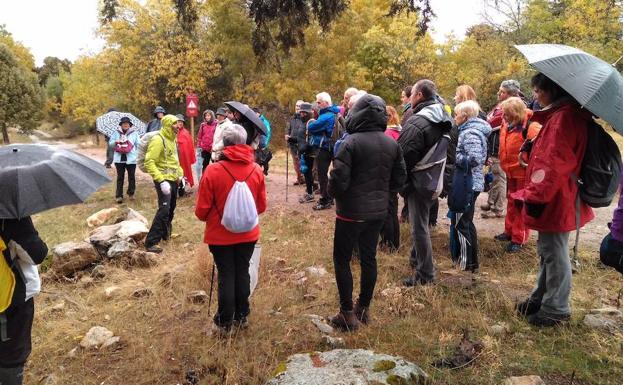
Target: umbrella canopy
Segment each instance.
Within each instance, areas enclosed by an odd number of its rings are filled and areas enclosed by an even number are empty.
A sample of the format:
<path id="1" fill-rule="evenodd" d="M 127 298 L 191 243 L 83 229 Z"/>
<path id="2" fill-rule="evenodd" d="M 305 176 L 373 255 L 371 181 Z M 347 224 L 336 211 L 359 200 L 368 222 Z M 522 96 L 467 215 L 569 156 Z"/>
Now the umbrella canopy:
<path id="1" fill-rule="evenodd" d="M 251 108 L 244 104 L 236 101 L 231 101 L 223 103 L 231 109 L 236 111 L 240 113 L 244 117 L 250 121 L 262 135 L 266 135 L 266 129 L 264 124 L 262 121 Z"/>
<path id="2" fill-rule="evenodd" d="M 21 218 L 56 207 L 84 202 L 84 200 L 103 185 L 111 181 L 104 167 L 98 162 L 75 152 L 44 144 L 18 144 L 0 147 L 0 219 Z"/>
<path id="3" fill-rule="evenodd" d="M 535 44 L 531 45 L 519 45 L 515 46 L 527 59 L 530 65 L 545 75 L 560 86 L 578 101 L 582 106 L 590 111 L 595 115 L 611 124 L 619 133 L 623 135 L 623 78 L 614 66 L 594 56 L 576 48 L 564 45 L 550 44 Z"/>
<path id="4" fill-rule="evenodd" d="M 146 124 L 132 114 L 124 112 L 112 111 L 98 117 L 96 120 L 96 130 L 106 136 L 110 137 L 115 130 L 119 127 L 119 123 L 122 117 L 128 117 L 131 121 L 133 125 L 133 129 L 137 131 L 141 135 L 145 133 L 146 128 Z"/>

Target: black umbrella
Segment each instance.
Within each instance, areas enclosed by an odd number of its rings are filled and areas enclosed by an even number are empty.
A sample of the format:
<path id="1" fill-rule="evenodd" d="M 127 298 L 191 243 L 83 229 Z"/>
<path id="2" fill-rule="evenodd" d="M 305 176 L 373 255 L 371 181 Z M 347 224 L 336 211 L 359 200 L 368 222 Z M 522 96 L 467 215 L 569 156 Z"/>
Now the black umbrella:
<path id="1" fill-rule="evenodd" d="M 261 134 L 266 135 L 266 129 L 262 121 L 251 108 L 244 104 L 236 101 L 230 101 L 223 103 L 227 106 L 232 110 L 239 112 L 242 116 L 250 121 Z"/>
<path id="2" fill-rule="evenodd" d="M 104 167 L 99 163 L 83 155 L 53 146 L 40 144 L 19 144 L 0 147 L 0 218 L 4 219 L 13 218 L 23 218 L 42 211 L 66 205 L 80 203 L 103 185 L 111 181 Z"/>

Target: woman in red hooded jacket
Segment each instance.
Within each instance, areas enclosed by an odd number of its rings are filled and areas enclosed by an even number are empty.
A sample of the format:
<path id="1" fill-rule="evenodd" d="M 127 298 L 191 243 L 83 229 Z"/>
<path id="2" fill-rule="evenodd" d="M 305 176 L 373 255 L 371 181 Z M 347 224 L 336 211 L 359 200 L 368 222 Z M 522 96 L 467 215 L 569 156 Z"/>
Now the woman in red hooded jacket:
<path id="1" fill-rule="evenodd" d="M 249 310 L 250 281 L 249 264 L 255 245 L 260 235 L 259 224 L 248 232 L 234 233 L 225 228 L 221 223 L 224 209 L 229 193 L 236 181 L 245 181 L 254 199 L 258 215 L 266 210 L 266 193 L 264 176 L 259 166 L 255 163 L 254 150 L 246 144 L 246 131 L 242 126 L 232 125 L 223 130 L 223 141 L 224 145 L 223 156 L 219 162 L 208 165 L 204 172 L 200 183 L 195 213 L 199 220 L 206 222 L 204 243 L 208 244 L 218 270 L 218 310 L 214 318 L 215 331 L 222 334 L 227 333 L 233 326 L 246 327 Z"/>
<path id="2" fill-rule="evenodd" d="M 179 130 L 177 135 L 178 153 L 179 163 L 183 170 L 184 177 L 190 186 L 194 186 L 194 179 L 192 171 L 192 166 L 196 161 L 196 156 L 194 148 L 193 139 L 189 131 L 184 126 L 184 116 L 180 114 L 181 115 L 176 115 L 178 119 Z M 184 195 L 184 190 L 180 187 L 180 196 Z"/>
<path id="3" fill-rule="evenodd" d="M 539 73 L 532 78 L 533 91 L 540 105 L 545 106 L 541 111 L 534 112 L 532 119 L 543 125 L 534 142 L 526 174 L 525 188 L 512 194 L 518 205 L 522 205 L 524 221 L 527 227 L 538 231 L 537 247 L 540 260 L 540 267 L 535 288 L 529 298 L 517 305 L 517 311 L 522 315 L 527 316 L 528 322 L 536 326 L 555 326 L 569 320 L 570 316 L 569 300 L 572 274 L 568 245 L 570 232 L 576 229 L 576 203 L 579 207 L 579 225 L 583 226 L 594 218 L 591 208 L 583 202 L 578 201 L 578 186 L 577 181 L 587 144 L 587 128 L 592 116 L 588 111 L 582 108 L 568 93 L 546 76 Z"/>

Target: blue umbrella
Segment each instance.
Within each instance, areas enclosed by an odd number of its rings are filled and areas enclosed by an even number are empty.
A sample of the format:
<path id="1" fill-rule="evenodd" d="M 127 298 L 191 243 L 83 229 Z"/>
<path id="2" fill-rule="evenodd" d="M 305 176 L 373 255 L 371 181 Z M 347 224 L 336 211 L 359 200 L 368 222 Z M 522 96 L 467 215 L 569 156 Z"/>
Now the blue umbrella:
<path id="1" fill-rule="evenodd" d="M 39 144 L 18 144 L 0 147 L 0 219 L 23 218 L 42 211 L 66 205 L 81 203 L 89 196 L 105 184 L 111 181 L 105 169 L 99 162 L 78 153 L 49 145 Z"/>
<path id="2" fill-rule="evenodd" d="M 146 128 L 146 124 L 136 117 L 130 113 L 124 112 L 112 111 L 98 117 L 96 120 L 96 130 L 106 136 L 110 137 L 115 130 L 119 127 L 119 123 L 122 117 L 127 117 L 131 120 L 133 129 L 141 135 L 145 133 Z"/>
<path id="3" fill-rule="evenodd" d="M 552 80 L 565 90 L 584 107 L 600 118 L 612 125 L 619 134 L 623 134 L 623 78 L 614 66 L 600 59 L 577 48 L 555 44 L 515 45 L 515 47 L 527 58 L 529 64 Z"/>

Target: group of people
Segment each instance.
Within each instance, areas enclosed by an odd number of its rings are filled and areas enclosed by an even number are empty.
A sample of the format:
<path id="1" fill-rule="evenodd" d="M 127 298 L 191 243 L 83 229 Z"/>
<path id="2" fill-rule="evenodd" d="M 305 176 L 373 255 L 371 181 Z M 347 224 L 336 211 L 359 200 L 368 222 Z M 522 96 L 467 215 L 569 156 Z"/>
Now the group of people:
<path id="1" fill-rule="evenodd" d="M 569 320 L 571 312 L 569 302 L 572 269 L 569 253 L 569 233 L 594 219 L 591 207 L 579 199 L 577 177 L 580 173 L 588 139 L 587 130 L 594 117 L 555 82 L 539 72 L 530 81 L 535 100 L 525 99 L 518 81 L 511 79 L 502 82 L 498 92 L 498 102 L 490 113 L 483 112 L 472 87 L 463 84 L 456 89 L 454 110 L 440 97 L 433 81 L 425 79 L 402 91 L 403 117 L 399 118 L 395 108 L 386 105 L 380 97 L 352 88 L 347 89 L 340 106 L 332 105 L 329 93 L 318 93 L 315 104 L 298 101 L 285 135 L 297 172 L 296 184 L 305 184 L 306 190 L 299 203 L 313 202 L 316 180 L 320 197 L 314 210 L 326 209 L 335 201 L 336 213 L 333 258 L 341 310 L 330 320 L 335 326 L 351 331 L 370 321 L 370 307 L 377 275 L 376 251 L 379 242 L 391 251 L 400 247 L 398 195 L 403 195 L 413 240 L 409 261 L 414 273 L 403 280 L 405 286 L 428 285 L 436 280 L 430 232 L 432 217 L 437 215 L 439 197 L 448 197 L 450 222 L 449 250 L 456 267 L 473 272 L 479 270 L 478 235 L 473 220 L 478 196 L 488 189 L 488 201 L 481 206 L 483 218 L 505 218 L 504 230 L 493 238 L 506 244 L 505 249 L 509 254 L 521 250 L 528 240 L 530 229 L 538 231 L 537 245 L 540 265 L 537 281 L 530 296 L 517 304 L 516 311 L 535 326 L 556 326 Z M 617 209 L 610 234 L 601 247 L 602 262 L 623 272 L 623 235 L 619 234 L 622 209 Z M 360 293 L 357 301 L 353 302 L 353 284 L 350 262 L 353 252 L 357 253 L 361 269 Z M 422 174 L 432 183 L 422 183 Z"/>

